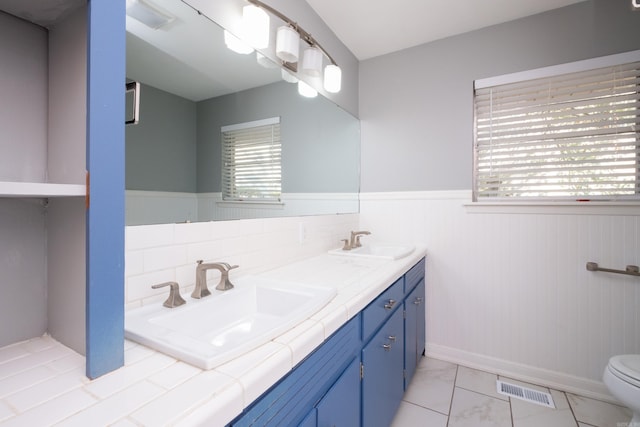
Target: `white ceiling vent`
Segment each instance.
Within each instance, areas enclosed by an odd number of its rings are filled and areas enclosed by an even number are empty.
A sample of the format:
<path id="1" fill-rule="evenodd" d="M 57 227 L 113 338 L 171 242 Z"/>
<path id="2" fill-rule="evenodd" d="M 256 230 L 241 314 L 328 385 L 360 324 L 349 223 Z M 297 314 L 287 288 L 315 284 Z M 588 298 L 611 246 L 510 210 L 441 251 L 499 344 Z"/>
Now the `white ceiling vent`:
<path id="1" fill-rule="evenodd" d="M 548 393 L 542 392 L 517 385 L 512 384 L 497 380 L 497 392 L 501 394 L 523 400 L 532 403 L 544 406 L 551 408 L 555 408 L 552 396 Z"/>

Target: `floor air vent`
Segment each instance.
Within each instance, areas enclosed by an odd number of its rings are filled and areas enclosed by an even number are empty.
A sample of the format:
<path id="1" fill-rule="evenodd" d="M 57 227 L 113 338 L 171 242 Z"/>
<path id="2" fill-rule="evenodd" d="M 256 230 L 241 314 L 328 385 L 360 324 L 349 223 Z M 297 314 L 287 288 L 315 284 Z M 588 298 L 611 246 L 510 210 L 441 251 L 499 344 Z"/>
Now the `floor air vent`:
<path id="1" fill-rule="evenodd" d="M 537 404 L 551 408 L 555 408 L 552 396 L 548 393 L 542 392 L 517 385 L 512 384 L 497 380 L 497 389 L 498 393 L 519 399 L 532 403 Z"/>

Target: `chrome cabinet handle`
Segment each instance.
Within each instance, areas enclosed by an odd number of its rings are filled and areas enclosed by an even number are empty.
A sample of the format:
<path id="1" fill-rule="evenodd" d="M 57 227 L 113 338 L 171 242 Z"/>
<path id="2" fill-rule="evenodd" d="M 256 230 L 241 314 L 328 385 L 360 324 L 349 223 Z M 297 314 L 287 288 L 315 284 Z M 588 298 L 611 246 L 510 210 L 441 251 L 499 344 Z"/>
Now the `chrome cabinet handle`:
<path id="1" fill-rule="evenodd" d="M 388 310 L 393 308 L 396 303 L 396 301 L 392 299 L 390 299 L 387 301 L 389 302 L 384 305 L 384 308 Z"/>
<path id="2" fill-rule="evenodd" d="M 390 351 L 391 347 L 392 348 L 391 344 L 383 344 L 382 347 L 383 347 L 385 351 Z"/>
<path id="3" fill-rule="evenodd" d="M 395 342 L 396 340 L 396 336 L 389 336 L 388 338 L 391 342 Z"/>
<path id="4" fill-rule="evenodd" d="M 415 305 L 419 305 L 423 302 L 423 298 L 419 297 L 418 296 L 414 302 Z"/>

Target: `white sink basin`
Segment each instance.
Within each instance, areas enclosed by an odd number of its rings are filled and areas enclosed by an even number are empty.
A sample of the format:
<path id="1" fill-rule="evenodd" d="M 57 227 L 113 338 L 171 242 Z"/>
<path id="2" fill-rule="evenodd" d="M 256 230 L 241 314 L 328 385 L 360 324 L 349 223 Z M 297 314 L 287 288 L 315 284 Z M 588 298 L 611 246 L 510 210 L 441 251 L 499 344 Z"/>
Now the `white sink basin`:
<path id="1" fill-rule="evenodd" d="M 414 251 L 415 247 L 411 245 L 376 244 L 363 244 L 363 246 L 346 251 L 340 248 L 329 251 L 329 254 L 351 257 L 365 257 L 389 259 L 394 260 L 403 258 L 410 254 Z"/>
<path id="2" fill-rule="evenodd" d="M 211 369 L 259 346 L 269 341 L 307 319 L 327 304 L 336 294 L 336 288 L 284 282 L 253 276 L 246 276 L 233 281 L 235 287 L 228 291 L 214 291 L 215 284 L 210 284 L 212 295 L 199 300 L 186 297 L 187 304 L 170 309 L 159 303 L 128 311 L 125 316 L 125 337 L 204 369 Z"/>

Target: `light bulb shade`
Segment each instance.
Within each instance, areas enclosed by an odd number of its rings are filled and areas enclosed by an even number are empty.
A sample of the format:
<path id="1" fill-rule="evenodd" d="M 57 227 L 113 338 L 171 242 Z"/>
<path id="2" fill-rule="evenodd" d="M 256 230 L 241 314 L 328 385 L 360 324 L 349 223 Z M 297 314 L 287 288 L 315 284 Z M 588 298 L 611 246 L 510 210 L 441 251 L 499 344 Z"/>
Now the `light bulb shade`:
<path id="1" fill-rule="evenodd" d="M 251 47 L 237 37 L 232 34 L 226 30 L 224 30 L 224 37 L 225 45 L 231 50 L 237 53 L 242 54 L 248 54 L 254 51 Z"/>
<path id="2" fill-rule="evenodd" d="M 269 45 L 269 41 L 270 27 L 268 14 L 262 9 L 254 5 L 248 5 L 243 8 L 242 29 L 244 33 L 244 40 L 251 46 L 256 49 L 266 49 Z"/>
<path id="3" fill-rule="evenodd" d="M 298 83 L 298 93 L 302 96 L 309 98 L 315 98 L 318 94 L 318 92 L 312 87 L 305 82 L 301 80 Z"/>
<path id="4" fill-rule="evenodd" d="M 337 65 L 331 64 L 325 67 L 324 76 L 324 87 L 327 92 L 334 93 L 338 93 L 341 89 L 341 69 Z"/>
<path id="5" fill-rule="evenodd" d="M 314 46 L 315 47 L 310 47 L 304 50 L 302 62 L 302 71 L 303 73 L 312 77 L 320 77 L 322 73 L 322 67 L 323 55 L 320 49 Z"/>
<path id="6" fill-rule="evenodd" d="M 300 39 L 296 30 L 289 26 L 282 26 L 277 29 L 276 44 L 276 55 L 285 62 L 294 63 L 298 61 L 299 51 L 299 43 Z"/>
<path id="7" fill-rule="evenodd" d="M 289 83 L 296 83 L 298 82 L 298 78 L 285 69 L 281 69 L 281 76 L 283 80 Z"/>

